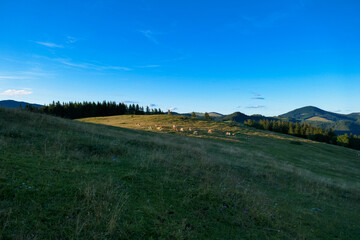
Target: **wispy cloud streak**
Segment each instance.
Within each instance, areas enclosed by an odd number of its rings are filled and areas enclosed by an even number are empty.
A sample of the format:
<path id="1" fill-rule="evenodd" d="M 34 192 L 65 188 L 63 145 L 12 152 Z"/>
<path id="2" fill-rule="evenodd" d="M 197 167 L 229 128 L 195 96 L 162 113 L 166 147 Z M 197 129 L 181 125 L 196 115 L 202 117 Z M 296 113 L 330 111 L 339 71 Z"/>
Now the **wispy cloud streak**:
<path id="1" fill-rule="evenodd" d="M 159 45 L 159 44 L 158 40 L 154 37 L 154 33 L 150 30 L 140 30 L 139 32 L 141 33 L 147 38 L 154 43 L 158 45 Z"/>
<path id="2" fill-rule="evenodd" d="M 100 70 L 98 71 L 107 70 L 121 70 L 128 71 L 132 70 L 131 68 L 119 66 L 108 66 L 98 65 L 90 63 L 74 63 L 67 59 L 58 58 L 54 60 L 65 65 L 78 68 L 89 69 Z"/>
<path id="3" fill-rule="evenodd" d="M 142 66 L 137 66 L 140 68 L 156 68 L 161 66 L 159 65 L 146 65 Z"/>
<path id="4" fill-rule="evenodd" d="M 37 41 L 34 43 L 38 43 L 37 44 L 52 48 L 63 48 L 63 47 L 62 45 L 54 44 L 56 43 L 47 42 L 43 42 Z"/>
<path id="5" fill-rule="evenodd" d="M 254 106 L 249 106 L 246 108 L 253 109 L 262 108 L 266 106 L 260 105 L 256 105 Z"/>
<path id="6" fill-rule="evenodd" d="M 132 104 L 139 103 L 137 101 L 125 100 L 127 101 L 122 101 L 122 103 L 128 104 Z"/>
<path id="7" fill-rule="evenodd" d="M 261 96 L 262 95 L 258 93 L 254 93 L 254 97 L 250 98 L 256 100 L 265 100 L 265 98 Z"/>
<path id="8" fill-rule="evenodd" d="M 0 79 L 24 79 L 24 77 L 20 76 L 0 76 Z"/>
<path id="9" fill-rule="evenodd" d="M 79 40 L 76 38 L 71 36 L 67 36 L 66 38 L 66 40 L 67 38 L 66 43 L 71 44 L 76 42 Z"/>

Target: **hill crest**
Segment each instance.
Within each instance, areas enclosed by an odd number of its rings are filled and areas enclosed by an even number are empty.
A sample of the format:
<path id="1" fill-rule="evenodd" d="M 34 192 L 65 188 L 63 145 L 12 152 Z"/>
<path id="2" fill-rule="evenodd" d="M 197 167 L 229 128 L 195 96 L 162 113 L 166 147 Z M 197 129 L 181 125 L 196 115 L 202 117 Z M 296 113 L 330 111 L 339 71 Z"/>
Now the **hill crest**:
<path id="1" fill-rule="evenodd" d="M 23 108 L 27 105 L 31 105 L 38 108 L 42 107 L 43 105 L 32 103 L 25 102 L 21 101 L 9 100 L 1 100 L 0 103 L 0 107 L 11 108 L 19 108 L 20 106 L 20 104 Z"/>

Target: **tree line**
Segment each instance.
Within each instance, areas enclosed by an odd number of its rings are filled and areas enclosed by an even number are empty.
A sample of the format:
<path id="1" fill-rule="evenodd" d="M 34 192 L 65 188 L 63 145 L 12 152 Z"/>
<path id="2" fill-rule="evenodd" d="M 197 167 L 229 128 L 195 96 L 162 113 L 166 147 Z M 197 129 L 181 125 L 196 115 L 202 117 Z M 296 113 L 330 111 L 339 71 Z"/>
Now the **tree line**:
<path id="1" fill-rule="evenodd" d="M 149 106 L 145 108 L 141 107 L 137 104 L 133 104 L 117 103 L 113 101 L 93 102 L 75 102 L 61 103 L 58 101 L 38 108 L 31 105 L 26 105 L 25 110 L 42 113 L 48 114 L 64 118 L 74 119 L 78 118 L 95 117 L 104 116 L 123 115 L 127 114 L 136 115 L 144 115 L 161 114 L 165 113 L 159 108 L 152 108 L 151 110 Z"/>
<path id="2" fill-rule="evenodd" d="M 355 149 L 360 150 L 360 137 L 352 134 L 348 135 L 349 134 L 338 135 L 331 129 L 323 129 L 319 127 L 313 127 L 310 123 L 304 122 L 303 123 L 295 122 L 297 123 L 278 120 L 271 120 L 265 119 L 257 121 L 249 119 L 244 122 L 245 125 L 253 127 L 260 129 L 272 131 L 295 136 L 321 142 L 337 145 L 343 146 Z"/>

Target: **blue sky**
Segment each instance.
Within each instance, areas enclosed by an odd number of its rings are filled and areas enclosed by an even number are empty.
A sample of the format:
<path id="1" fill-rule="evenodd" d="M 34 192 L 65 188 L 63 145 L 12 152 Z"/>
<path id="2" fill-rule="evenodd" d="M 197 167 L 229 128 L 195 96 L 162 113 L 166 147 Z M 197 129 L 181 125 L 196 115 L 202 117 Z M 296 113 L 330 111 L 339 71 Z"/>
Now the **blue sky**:
<path id="1" fill-rule="evenodd" d="M 359 96 L 360 82 L 360 1 L 337 1 L 298 0 L 270 1 L 159 1 L 145 0 L 113 1 L 109 0 L 67 1 L 0 1 L 0 100 L 11 99 L 46 104 L 54 101 L 101 101 L 105 100 L 155 106 L 165 110 L 171 108 L 178 112 L 213 111 L 227 114 L 238 111 L 248 114 L 276 115 L 301 107 L 310 105 L 341 113 L 360 112 Z"/>

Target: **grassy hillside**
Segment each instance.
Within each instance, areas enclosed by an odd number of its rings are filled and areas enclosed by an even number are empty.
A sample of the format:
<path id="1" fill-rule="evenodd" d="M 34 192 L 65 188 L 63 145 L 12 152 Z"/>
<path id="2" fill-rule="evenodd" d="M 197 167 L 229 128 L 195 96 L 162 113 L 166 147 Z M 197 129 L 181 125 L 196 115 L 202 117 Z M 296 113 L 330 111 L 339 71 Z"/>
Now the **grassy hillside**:
<path id="1" fill-rule="evenodd" d="M 305 120 L 309 121 L 322 122 L 329 123 L 334 122 L 325 118 L 316 116 L 317 117 L 312 117 Z"/>
<path id="2" fill-rule="evenodd" d="M 223 123 L 206 122 L 180 116 L 121 116 L 85 120 L 127 127 L 123 128 L 79 122 L 26 112 L 0 109 L 0 238 L 5 239 L 293 239 L 356 239 L 360 234 L 359 226 L 360 220 L 360 157 L 357 151 L 336 146 L 312 142 L 287 136 L 235 126 L 231 127 Z M 173 124 L 198 130 L 199 135 L 193 135 L 190 131 L 176 132 L 171 129 Z M 147 127 L 163 126 L 161 133 Z M 226 131 L 237 132 L 236 136 L 224 136 Z M 209 128 L 215 130 L 212 135 L 206 133 Z"/>

